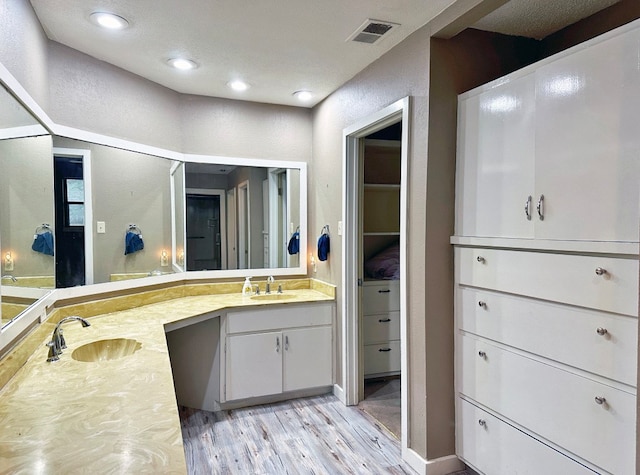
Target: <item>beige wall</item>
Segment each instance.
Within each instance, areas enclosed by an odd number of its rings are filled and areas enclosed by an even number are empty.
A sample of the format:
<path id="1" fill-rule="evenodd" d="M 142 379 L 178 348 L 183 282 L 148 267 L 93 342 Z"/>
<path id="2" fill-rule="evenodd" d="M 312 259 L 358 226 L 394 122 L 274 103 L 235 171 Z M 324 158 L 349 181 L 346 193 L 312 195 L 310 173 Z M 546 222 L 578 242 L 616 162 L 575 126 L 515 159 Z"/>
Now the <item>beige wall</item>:
<path id="1" fill-rule="evenodd" d="M 31 247 L 36 228 L 44 222 L 54 226 L 53 185 L 53 161 L 51 157 L 52 140 L 50 136 L 0 140 L 0 240 L 3 251 L 11 251 L 14 257 L 14 271 L 4 272 L 3 261 L 0 261 L 2 275 L 10 274 L 16 277 L 27 276 L 54 276 L 54 257 L 33 251 Z"/>

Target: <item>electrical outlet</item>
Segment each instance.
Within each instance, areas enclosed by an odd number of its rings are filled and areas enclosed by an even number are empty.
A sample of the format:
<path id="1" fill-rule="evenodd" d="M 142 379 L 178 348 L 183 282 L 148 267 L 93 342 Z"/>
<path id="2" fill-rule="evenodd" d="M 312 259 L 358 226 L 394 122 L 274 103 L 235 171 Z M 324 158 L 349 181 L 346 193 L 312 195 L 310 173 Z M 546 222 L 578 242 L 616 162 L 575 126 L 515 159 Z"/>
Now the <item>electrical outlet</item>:
<path id="1" fill-rule="evenodd" d="M 343 232 L 342 221 L 338 221 L 338 235 L 341 236 Z"/>
<path id="2" fill-rule="evenodd" d="M 101 233 L 106 233 L 106 223 L 102 221 L 97 221 L 97 233 L 103 234 Z"/>

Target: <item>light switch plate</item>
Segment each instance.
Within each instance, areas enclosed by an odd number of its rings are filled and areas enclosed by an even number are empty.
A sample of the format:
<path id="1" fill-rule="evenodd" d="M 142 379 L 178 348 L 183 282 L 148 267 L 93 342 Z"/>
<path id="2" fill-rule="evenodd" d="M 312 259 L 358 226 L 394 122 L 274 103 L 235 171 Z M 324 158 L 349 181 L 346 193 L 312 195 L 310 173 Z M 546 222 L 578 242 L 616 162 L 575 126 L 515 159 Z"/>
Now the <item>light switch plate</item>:
<path id="1" fill-rule="evenodd" d="M 338 221 L 338 235 L 341 236 L 343 231 L 342 226 L 342 221 Z"/>
<path id="2" fill-rule="evenodd" d="M 103 234 L 101 233 L 106 233 L 106 223 L 102 221 L 97 221 L 97 233 Z"/>

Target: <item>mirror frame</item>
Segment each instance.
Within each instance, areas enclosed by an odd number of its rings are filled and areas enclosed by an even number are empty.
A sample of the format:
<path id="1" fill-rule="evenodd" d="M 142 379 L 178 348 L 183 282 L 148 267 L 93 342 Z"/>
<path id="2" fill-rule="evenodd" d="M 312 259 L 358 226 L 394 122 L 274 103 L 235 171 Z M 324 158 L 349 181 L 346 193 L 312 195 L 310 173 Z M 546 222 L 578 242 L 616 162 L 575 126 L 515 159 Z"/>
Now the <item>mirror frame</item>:
<path id="1" fill-rule="evenodd" d="M 243 166 L 275 167 L 300 169 L 300 230 L 299 267 L 200 271 L 184 271 L 174 262 L 175 273 L 161 276 L 152 276 L 131 280 L 93 284 L 62 289 L 53 289 L 0 329 L 0 355 L 4 354 L 17 339 L 35 325 L 46 320 L 48 311 L 57 300 L 82 297 L 117 291 L 148 287 L 152 285 L 158 285 L 185 282 L 210 281 L 214 279 L 235 279 L 243 277 L 282 276 L 307 276 L 308 208 L 308 191 L 307 162 L 296 161 L 190 154 L 183 153 L 130 141 L 54 123 L 46 113 L 5 67 L 0 62 L 0 82 L 7 90 L 41 125 L 45 130 L 44 134 L 39 125 L 30 130 L 24 130 L 24 136 L 48 134 L 163 158 L 183 163 L 222 163 Z M 176 259 L 175 250 L 172 251 L 172 262 Z M 176 226 L 172 221 L 172 231 Z M 31 134 L 37 129 L 41 132 Z M 176 237 L 172 233 L 172 241 Z"/>

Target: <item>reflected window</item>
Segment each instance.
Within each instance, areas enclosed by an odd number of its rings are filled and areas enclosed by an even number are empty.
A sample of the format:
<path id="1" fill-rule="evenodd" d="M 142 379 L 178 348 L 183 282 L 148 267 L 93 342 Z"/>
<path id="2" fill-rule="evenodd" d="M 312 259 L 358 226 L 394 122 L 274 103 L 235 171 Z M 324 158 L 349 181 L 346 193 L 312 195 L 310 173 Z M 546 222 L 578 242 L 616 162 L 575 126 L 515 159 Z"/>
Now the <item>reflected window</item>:
<path id="1" fill-rule="evenodd" d="M 65 179 L 65 224 L 67 227 L 84 226 L 84 181 L 81 179 Z"/>

